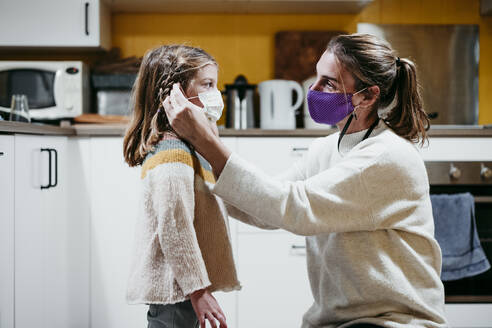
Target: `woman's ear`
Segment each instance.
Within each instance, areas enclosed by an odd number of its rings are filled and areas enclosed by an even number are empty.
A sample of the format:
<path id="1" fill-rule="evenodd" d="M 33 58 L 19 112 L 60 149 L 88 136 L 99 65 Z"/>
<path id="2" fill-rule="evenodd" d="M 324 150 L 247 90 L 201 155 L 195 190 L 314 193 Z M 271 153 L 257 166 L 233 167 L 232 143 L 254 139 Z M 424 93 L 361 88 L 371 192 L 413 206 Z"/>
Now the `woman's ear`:
<path id="1" fill-rule="evenodd" d="M 359 106 L 363 107 L 368 108 L 374 105 L 377 101 L 379 97 L 380 93 L 380 89 L 378 86 L 374 85 L 374 86 L 369 87 L 364 91 L 359 93 L 353 97 L 353 102 L 354 106 Z"/>

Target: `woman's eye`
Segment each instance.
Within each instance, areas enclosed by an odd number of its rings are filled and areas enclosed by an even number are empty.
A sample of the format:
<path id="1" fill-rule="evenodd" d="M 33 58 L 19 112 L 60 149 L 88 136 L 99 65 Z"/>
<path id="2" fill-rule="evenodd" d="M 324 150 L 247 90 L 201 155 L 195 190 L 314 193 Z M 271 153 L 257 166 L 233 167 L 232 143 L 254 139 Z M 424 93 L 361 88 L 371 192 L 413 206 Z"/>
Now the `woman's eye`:
<path id="1" fill-rule="evenodd" d="M 334 85 L 331 81 L 327 80 L 325 83 L 325 88 L 329 90 L 336 91 L 336 87 Z"/>

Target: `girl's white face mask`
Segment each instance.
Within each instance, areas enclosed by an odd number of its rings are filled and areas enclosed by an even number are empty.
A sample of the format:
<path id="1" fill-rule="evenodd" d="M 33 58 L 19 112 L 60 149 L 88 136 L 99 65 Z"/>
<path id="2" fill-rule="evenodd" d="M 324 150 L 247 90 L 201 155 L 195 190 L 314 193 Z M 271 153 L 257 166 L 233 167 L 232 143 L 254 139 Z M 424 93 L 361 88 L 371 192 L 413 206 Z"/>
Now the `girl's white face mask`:
<path id="1" fill-rule="evenodd" d="M 204 106 L 203 109 L 207 117 L 213 122 L 215 122 L 221 117 L 224 106 L 222 95 L 219 90 L 215 89 L 210 91 L 199 93 L 196 97 L 186 98 L 189 99 L 198 98 Z"/>

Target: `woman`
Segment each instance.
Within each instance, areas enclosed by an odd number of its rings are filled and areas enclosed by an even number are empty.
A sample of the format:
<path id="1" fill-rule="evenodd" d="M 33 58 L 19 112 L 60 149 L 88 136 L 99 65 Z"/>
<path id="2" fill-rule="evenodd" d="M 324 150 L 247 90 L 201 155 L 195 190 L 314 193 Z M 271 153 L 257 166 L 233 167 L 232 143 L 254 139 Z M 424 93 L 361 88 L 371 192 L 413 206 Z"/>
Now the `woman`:
<path id="1" fill-rule="evenodd" d="M 388 43 L 370 35 L 354 34 L 334 37 L 317 64 L 317 80 L 307 95 L 310 115 L 318 122 L 337 125 L 341 132 L 314 141 L 305 157 L 282 176 L 273 179 L 229 151 L 213 133 L 202 114 L 182 96 L 176 85 L 164 104 L 170 123 L 178 134 L 190 141 L 208 159 L 218 179 L 212 191 L 236 209 L 229 213 L 241 220 L 264 227 L 281 228 L 306 237 L 308 271 L 314 303 L 304 316 L 302 327 L 445 327 L 443 286 L 440 280 L 441 256 L 440 249 L 435 239 L 428 180 L 424 164 L 413 142 L 425 141 L 429 122 L 423 109 L 417 83 L 415 66 L 410 60 L 397 58 Z"/>
<path id="2" fill-rule="evenodd" d="M 215 122 L 222 112 L 223 104 L 220 93 L 217 89 L 217 78 L 218 66 L 213 57 L 201 49 L 182 45 L 165 45 L 149 50 L 143 59 L 134 88 L 132 102 L 133 114 L 132 121 L 124 139 L 124 154 L 126 162 L 131 166 L 141 166 L 142 187 L 139 217 L 136 224 L 134 255 L 128 284 L 127 299 L 130 304 L 150 304 L 147 316 L 149 328 L 195 328 L 199 325 L 204 328 L 207 321 L 215 328 L 218 320 L 220 327 L 227 328 L 226 317 L 211 292 L 218 291 L 231 291 L 241 288 L 237 279 L 227 225 L 227 215 L 221 200 L 210 192 L 215 181 L 209 164 L 186 143 L 172 132 L 161 105 L 165 97 L 169 95 L 173 84 L 180 83 L 184 92 L 190 100 L 210 117 L 206 124 L 216 133 Z"/>

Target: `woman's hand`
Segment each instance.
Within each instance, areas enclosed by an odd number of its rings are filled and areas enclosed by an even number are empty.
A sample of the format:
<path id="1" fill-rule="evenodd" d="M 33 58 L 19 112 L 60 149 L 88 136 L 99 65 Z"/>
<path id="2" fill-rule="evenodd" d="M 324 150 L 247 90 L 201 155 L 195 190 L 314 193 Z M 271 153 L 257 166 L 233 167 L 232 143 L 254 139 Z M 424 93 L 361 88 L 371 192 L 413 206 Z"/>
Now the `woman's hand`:
<path id="1" fill-rule="evenodd" d="M 212 328 L 217 328 L 216 319 L 220 324 L 220 328 L 227 328 L 227 325 L 225 316 L 213 295 L 209 291 L 205 289 L 201 289 L 192 293 L 190 296 L 193 308 L 198 318 L 201 328 L 206 328 L 205 320 L 208 320 Z"/>
<path id="2" fill-rule="evenodd" d="M 217 127 L 207 119 L 202 109 L 186 99 L 181 90 L 178 84 L 174 84 L 170 94 L 164 101 L 163 105 L 170 123 L 175 132 L 181 137 L 185 139 L 192 144 L 195 148 L 211 165 L 214 171 L 215 177 L 219 176 L 231 153 L 219 139 Z"/>
<path id="3" fill-rule="evenodd" d="M 204 139 L 214 139 L 216 136 L 211 125 L 209 120 L 206 117 L 202 109 L 189 101 L 183 94 L 180 88 L 179 84 L 174 84 L 169 96 L 164 101 L 163 105 L 170 123 L 173 128 L 178 135 L 192 143 L 196 147 L 202 145 Z"/>

